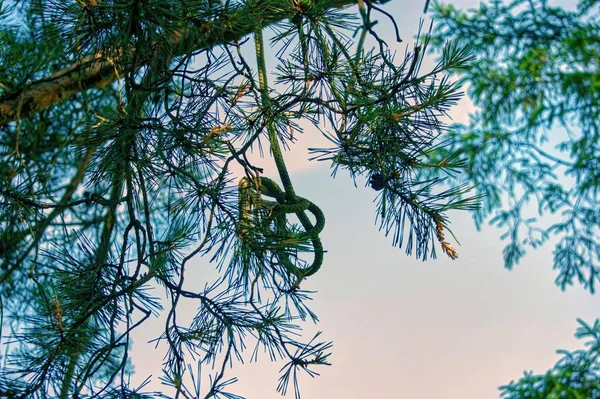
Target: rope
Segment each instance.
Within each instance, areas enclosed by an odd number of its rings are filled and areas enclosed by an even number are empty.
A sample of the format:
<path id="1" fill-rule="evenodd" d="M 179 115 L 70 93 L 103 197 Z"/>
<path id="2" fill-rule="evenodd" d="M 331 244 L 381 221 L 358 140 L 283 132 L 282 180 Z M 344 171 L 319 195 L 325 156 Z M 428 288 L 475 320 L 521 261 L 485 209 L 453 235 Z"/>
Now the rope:
<path id="1" fill-rule="evenodd" d="M 274 125 L 271 120 L 266 126 L 271 149 L 279 175 L 283 185 L 283 189 L 274 181 L 266 177 L 242 178 L 239 185 L 239 199 L 240 225 L 238 233 L 242 239 L 260 248 L 272 250 L 280 263 L 285 267 L 286 271 L 298 279 L 296 286 L 305 278 L 314 274 L 319 270 L 322 265 L 324 250 L 318 234 L 323 230 L 325 222 L 324 214 L 319 207 L 307 199 L 297 196 L 288 172 L 279 142 L 278 136 Z M 270 107 L 271 103 L 268 84 L 262 30 L 256 30 L 255 35 L 255 42 L 258 70 L 258 74 L 262 105 L 267 118 L 272 118 Z M 314 254 L 313 263 L 307 267 L 299 267 L 290 258 L 289 241 L 293 242 L 310 240 Z M 296 214 L 305 232 L 297 233 L 288 229 L 287 215 Z M 257 227 L 262 237 L 262 241 L 250 234 L 253 227 Z M 313 215 L 315 222 L 314 226 L 306 212 Z M 262 198 L 263 196 L 272 198 L 276 201 L 269 201 Z"/>

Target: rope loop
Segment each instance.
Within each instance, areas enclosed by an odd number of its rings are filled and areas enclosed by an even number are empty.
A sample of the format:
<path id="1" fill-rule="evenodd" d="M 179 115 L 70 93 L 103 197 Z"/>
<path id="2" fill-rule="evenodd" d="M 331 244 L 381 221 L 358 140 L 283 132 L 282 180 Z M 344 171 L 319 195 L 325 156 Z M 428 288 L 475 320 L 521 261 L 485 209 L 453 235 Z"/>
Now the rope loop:
<path id="1" fill-rule="evenodd" d="M 267 115 L 270 122 L 266 124 L 270 147 L 281 180 L 283 184 L 283 189 L 274 181 L 258 174 L 242 178 L 239 184 L 239 218 L 238 235 L 245 244 L 256 250 L 270 250 L 287 272 L 297 278 L 294 289 L 298 287 L 303 279 L 316 273 L 322 266 L 324 250 L 318 234 L 323 230 L 325 222 L 324 214 L 319 207 L 307 199 L 297 196 L 294 190 L 284 159 L 279 142 L 279 138 L 271 115 Z M 254 34 L 262 105 L 263 109 L 269 109 L 271 104 L 267 76 L 262 30 L 258 29 Z M 297 252 L 304 251 L 309 241 L 314 255 L 312 265 L 300 268 Z M 290 214 L 295 214 L 302 226 L 303 231 L 298 232 L 288 220 Z M 312 214 L 315 224 L 310 220 L 308 213 Z M 275 201 L 264 199 L 264 197 L 271 198 Z"/>
<path id="2" fill-rule="evenodd" d="M 324 214 L 319 207 L 307 199 L 296 196 L 292 201 L 276 182 L 266 177 L 257 177 L 258 184 L 245 177 L 240 180 L 239 189 L 240 194 L 239 199 L 240 220 L 238 235 L 248 246 L 272 251 L 276 256 L 280 264 L 284 266 L 287 272 L 298 278 L 298 282 L 316 273 L 322 265 L 324 252 L 319 233 L 323 230 L 325 222 Z M 290 246 L 296 243 L 310 241 L 314 254 L 313 263 L 307 267 L 299 267 L 291 258 Z M 300 232 L 291 229 L 287 218 L 289 214 L 294 214 L 298 217 L 304 231 Z M 314 226 L 307 213 L 311 213 L 315 220 Z M 263 197 L 273 198 L 275 201 L 264 200 Z M 261 190 L 260 195 L 257 189 Z"/>

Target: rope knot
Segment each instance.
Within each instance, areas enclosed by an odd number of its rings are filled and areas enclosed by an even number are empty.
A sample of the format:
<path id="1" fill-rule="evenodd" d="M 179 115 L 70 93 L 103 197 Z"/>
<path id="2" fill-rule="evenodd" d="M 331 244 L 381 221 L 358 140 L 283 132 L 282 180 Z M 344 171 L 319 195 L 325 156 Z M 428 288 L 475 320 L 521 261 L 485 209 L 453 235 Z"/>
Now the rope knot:
<path id="1" fill-rule="evenodd" d="M 307 199 L 294 195 L 290 196 L 274 181 L 266 177 L 257 177 L 258 182 L 245 177 L 240 180 L 239 187 L 239 213 L 238 236 L 244 244 L 256 249 L 267 250 L 272 252 L 289 273 L 297 277 L 299 281 L 317 272 L 322 264 L 324 251 L 319 236 L 324 227 L 324 215 L 320 208 Z M 299 247 L 305 247 L 306 243 L 310 245 L 314 256 L 312 264 L 306 268 L 298 266 L 298 259 L 294 254 Z M 303 229 L 298 229 L 287 220 L 287 214 L 295 214 L 300 221 Z M 314 226 L 306 212 L 313 214 L 315 221 Z M 262 197 L 272 198 L 276 201 L 267 200 Z"/>

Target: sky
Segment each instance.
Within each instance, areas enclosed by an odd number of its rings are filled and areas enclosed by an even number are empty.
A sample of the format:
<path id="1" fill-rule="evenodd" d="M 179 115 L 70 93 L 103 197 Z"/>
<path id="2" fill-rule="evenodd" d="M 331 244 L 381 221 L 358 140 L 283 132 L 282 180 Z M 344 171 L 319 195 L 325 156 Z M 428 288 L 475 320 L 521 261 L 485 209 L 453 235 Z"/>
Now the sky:
<path id="1" fill-rule="evenodd" d="M 458 211 L 450 214 L 451 228 L 462 244 L 457 249 L 460 257 L 454 262 L 440 253 L 439 259 L 422 262 L 406 255 L 403 249 L 394 248 L 375 224 L 375 192 L 360 182 L 358 189 L 344 173 L 333 179 L 327 164 L 307 162 L 307 148 L 319 144 L 318 131 L 305 131 L 291 153 L 286 153 L 296 191 L 320 206 L 328 219 L 321 237 L 327 251 L 322 269 L 303 284 L 303 288 L 316 291 L 311 307 L 320 318 L 319 325 L 305 325 L 306 338 L 316 331 L 323 331 L 323 339 L 333 341 L 332 366 L 319 368 L 320 376 L 300 378 L 302 397 L 311 399 L 406 398 L 484 399 L 498 397 L 497 387 L 520 377 L 524 369 L 543 373 L 559 359 L 555 349 L 576 349 L 584 345 L 573 338 L 579 317 L 591 323 L 598 315 L 599 299 L 575 286 L 562 293 L 554 284 L 555 273 L 552 269 L 552 242 L 528 254 L 513 271 L 503 269 L 501 231 L 489 226 L 476 230 L 469 214 Z M 235 364 L 225 376 L 240 378 L 231 391 L 249 398 L 273 399 L 281 397 L 276 388 L 282 362 L 273 364 L 264 356 L 257 363 Z M 154 382 L 146 389 L 160 390 L 161 361 L 164 353 L 145 342 L 158 336 L 164 324 L 157 318 L 135 334 L 131 357 L 137 369 L 132 382 L 140 382 L 152 373 Z M 393 0 L 385 6 L 399 23 L 405 43 L 413 42 L 424 1 Z M 199 259 L 188 268 L 200 280 L 215 273 L 206 259 Z M 466 121 L 472 106 L 466 99 L 450 113 L 455 121 Z M 459 8 L 476 6 L 478 1 L 456 0 L 452 4 Z M 267 177 L 275 172 L 266 161 L 262 161 Z"/>

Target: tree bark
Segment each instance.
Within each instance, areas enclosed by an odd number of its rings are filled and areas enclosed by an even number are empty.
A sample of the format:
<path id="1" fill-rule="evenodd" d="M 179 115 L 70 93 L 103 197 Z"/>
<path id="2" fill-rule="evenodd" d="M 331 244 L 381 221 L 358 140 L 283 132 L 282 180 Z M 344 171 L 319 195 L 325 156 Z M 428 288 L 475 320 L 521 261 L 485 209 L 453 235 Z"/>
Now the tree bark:
<path id="1" fill-rule="evenodd" d="M 0 126 L 39 112 L 48 107 L 63 101 L 78 93 L 91 88 L 101 88 L 113 82 L 129 69 L 134 67 L 131 62 L 133 53 L 125 53 L 119 59 L 111 60 L 98 53 L 55 73 L 48 77 L 28 84 L 18 91 L 0 97 Z M 239 8 L 224 16 L 212 21 L 198 21 L 185 28 L 180 35 L 172 38 L 173 56 L 238 40 L 251 33 L 259 26 L 265 27 L 295 15 L 293 0 L 260 0 L 246 6 Z M 326 9 L 339 8 L 355 3 L 361 0 L 319 0 Z M 375 3 L 384 3 L 390 0 L 376 0 Z"/>

